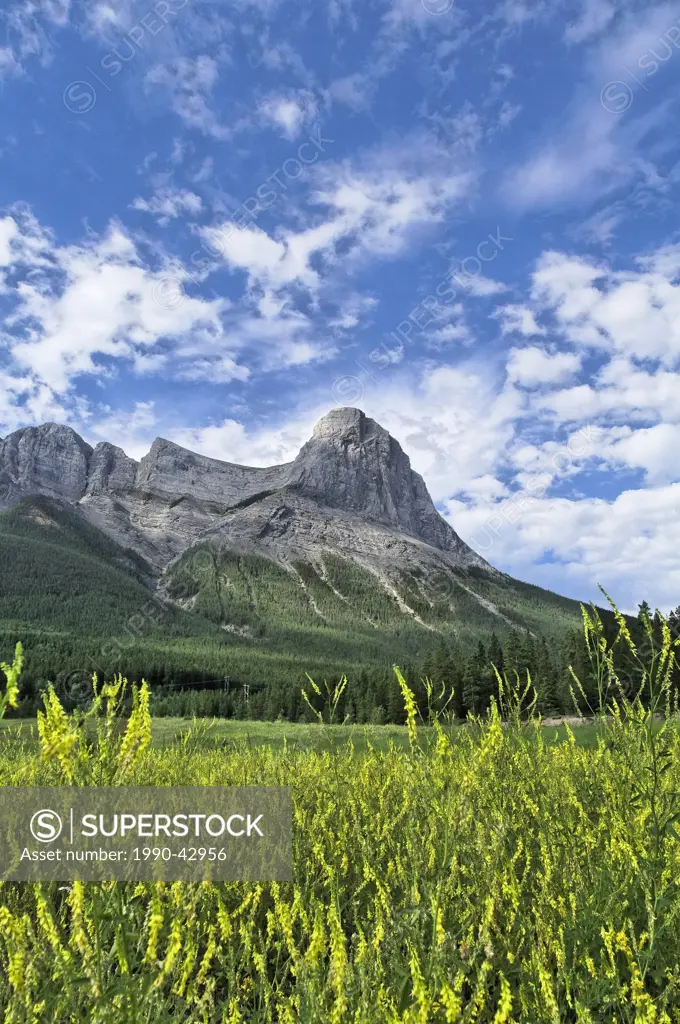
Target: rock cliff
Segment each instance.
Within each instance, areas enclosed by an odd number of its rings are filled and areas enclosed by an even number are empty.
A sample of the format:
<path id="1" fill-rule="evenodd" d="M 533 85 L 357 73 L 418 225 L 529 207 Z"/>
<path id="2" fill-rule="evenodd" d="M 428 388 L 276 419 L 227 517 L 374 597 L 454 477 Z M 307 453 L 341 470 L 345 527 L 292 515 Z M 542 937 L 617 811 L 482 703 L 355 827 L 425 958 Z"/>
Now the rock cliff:
<path id="1" fill-rule="evenodd" d="M 42 494 L 74 503 L 85 517 L 119 543 L 138 552 L 159 571 L 193 544 L 209 540 L 238 550 L 264 554 L 282 561 L 292 557 L 315 559 L 323 550 L 336 550 L 380 571 L 383 567 L 441 563 L 450 567 L 475 565 L 494 571 L 460 539 L 436 510 L 421 476 L 413 471 L 408 457 L 389 432 L 356 408 L 337 408 L 321 419 L 293 463 L 261 469 L 236 465 L 196 454 L 160 437 L 155 440 L 148 454 L 138 463 L 107 441 L 91 449 L 72 428 L 50 424 L 17 431 L 0 442 L 0 508 L 7 507 L 32 494 Z"/>
<path id="2" fill-rule="evenodd" d="M 96 446 L 90 459 L 86 493 L 92 494 L 110 491 L 131 490 L 135 488 L 138 465 L 136 461 L 128 457 L 122 449 L 107 442 L 102 442 Z"/>
<path id="3" fill-rule="evenodd" d="M 41 426 L 21 429 L 0 440 L 0 508 L 5 508 L 32 494 L 43 494 L 50 497 L 62 498 L 72 503 L 77 502 L 84 496 L 87 486 L 89 465 L 93 450 L 72 428 L 52 423 L 48 423 Z"/>
<path id="4" fill-rule="evenodd" d="M 395 439 L 380 425 L 356 408 L 340 408 L 332 411 L 317 423 L 311 439 L 303 447 L 288 471 L 288 484 L 301 494 L 329 507 L 351 512 L 366 519 L 388 525 L 443 550 L 462 550 L 459 538 L 437 512 L 422 477 L 412 470 L 409 459 Z"/>

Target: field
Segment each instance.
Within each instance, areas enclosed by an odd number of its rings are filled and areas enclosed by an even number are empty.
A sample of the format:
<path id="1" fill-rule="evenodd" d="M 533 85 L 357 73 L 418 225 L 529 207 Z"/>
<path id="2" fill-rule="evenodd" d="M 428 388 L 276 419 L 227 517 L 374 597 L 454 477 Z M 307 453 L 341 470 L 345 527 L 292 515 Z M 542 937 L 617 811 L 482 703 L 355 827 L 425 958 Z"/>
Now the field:
<path id="1" fill-rule="evenodd" d="M 363 752 L 371 748 L 385 753 L 392 745 L 405 751 L 409 748 L 407 729 L 401 726 L 325 725 L 282 722 L 244 721 L 216 719 L 200 721 L 200 745 L 202 749 L 236 749 L 266 746 L 278 750 L 337 750 L 351 744 L 356 752 Z M 9 746 L 21 745 L 27 748 L 36 748 L 39 742 L 36 719 L 0 719 L 0 750 Z M 180 741 L 190 733 L 196 736 L 196 727 L 190 718 L 164 718 L 151 721 L 151 746 L 165 748 Z M 578 746 L 594 746 L 597 741 L 597 728 L 590 720 L 584 720 L 583 724 L 572 724 L 573 739 Z M 568 739 L 568 732 L 564 725 L 542 727 L 545 743 L 561 742 Z M 437 734 L 431 726 L 417 726 L 419 742 L 424 747 L 436 742 Z M 456 725 L 444 730 L 453 743 L 467 727 Z M 94 726 L 89 725 L 92 735 L 97 735 Z"/>
<path id="2" fill-rule="evenodd" d="M 491 713 L 466 728 L 417 730 L 412 693 L 397 674 L 408 715 L 406 728 L 340 733 L 322 723 L 300 732 L 284 725 L 224 724 L 214 734 L 165 719 L 153 742 L 145 687 L 137 692 L 132 716 L 117 729 L 119 685 L 104 687 L 89 725 L 64 713 L 49 693 L 37 743 L 6 725 L 0 745 L 1 784 L 268 784 L 294 786 L 294 881 L 290 883 L 3 884 L 0 896 L 0 1005 L 6 1022 L 196 1022 L 232 1024 L 422 1024 L 445 1022 L 540 1024 L 547 1022 L 647 1024 L 680 1021 L 680 836 L 680 746 L 670 685 L 671 641 L 667 630 L 633 701 L 612 691 L 614 668 L 594 623 L 590 630 L 603 706 L 615 714 L 589 727 L 589 742 L 579 743 L 568 728 L 561 738 L 539 725 L 523 702 L 531 693 L 502 680 Z M 15 675 L 8 667 L 10 699 Z"/>

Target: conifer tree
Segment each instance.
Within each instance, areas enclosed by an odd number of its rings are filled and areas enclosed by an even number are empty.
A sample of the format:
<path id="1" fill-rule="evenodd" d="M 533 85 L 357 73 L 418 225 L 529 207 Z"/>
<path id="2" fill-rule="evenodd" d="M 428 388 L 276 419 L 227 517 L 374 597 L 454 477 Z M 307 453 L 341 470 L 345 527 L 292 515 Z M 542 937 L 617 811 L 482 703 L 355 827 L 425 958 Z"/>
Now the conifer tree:
<path id="1" fill-rule="evenodd" d="M 557 714 L 562 710 L 557 691 L 557 682 L 553 663 L 547 641 L 544 637 L 540 637 L 537 645 L 535 670 L 532 676 L 534 688 L 538 696 L 537 706 L 540 713 L 544 716 L 549 716 Z"/>
<path id="2" fill-rule="evenodd" d="M 485 682 L 484 678 L 485 668 L 487 664 L 487 657 L 483 642 L 480 640 L 475 651 L 469 658 L 466 664 L 463 685 L 463 700 L 467 712 L 476 715 L 481 713 L 485 710 L 484 701 Z"/>

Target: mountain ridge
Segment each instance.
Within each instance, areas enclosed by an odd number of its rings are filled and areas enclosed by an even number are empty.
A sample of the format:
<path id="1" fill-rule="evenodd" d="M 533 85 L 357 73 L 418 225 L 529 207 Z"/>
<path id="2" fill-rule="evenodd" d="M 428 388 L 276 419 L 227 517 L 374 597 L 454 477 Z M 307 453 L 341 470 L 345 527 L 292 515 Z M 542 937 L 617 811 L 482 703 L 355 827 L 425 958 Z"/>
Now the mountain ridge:
<path id="1" fill-rule="evenodd" d="M 437 511 L 422 477 L 414 471 L 400 444 L 381 426 L 358 409 L 347 407 L 332 410 L 317 423 L 311 436 L 293 461 L 270 467 L 250 467 L 198 454 L 161 437 L 155 439 L 148 453 L 138 462 L 110 442 L 101 442 L 93 449 L 70 427 L 51 423 L 19 430 L 0 441 L 0 507 L 10 507 L 22 498 L 40 494 L 76 503 L 92 523 L 117 540 L 137 550 L 160 570 L 206 532 L 229 525 L 219 519 L 278 494 L 281 501 L 266 506 L 278 526 L 269 530 L 252 511 L 233 533 L 253 549 L 267 533 L 287 534 L 292 549 L 304 548 L 303 535 L 311 532 L 304 519 L 316 510 L 332 510 L 333 523 L 345 522 L 345 540 L 357 545 L 362 523 L 376 523 L 446 554 L 449 564 L 475 564 L 494 570 L 467 546 Z M 289 518 L 289 513 L 301 520 L 298 531 L 291 522 L 281 531 L 281 516 Z M 249 519 L 257 534 L 245 541 Z M 325 543 L 314 530 L 313 546 Z M 385 534 L 383 555 L 391 544 Z"/>

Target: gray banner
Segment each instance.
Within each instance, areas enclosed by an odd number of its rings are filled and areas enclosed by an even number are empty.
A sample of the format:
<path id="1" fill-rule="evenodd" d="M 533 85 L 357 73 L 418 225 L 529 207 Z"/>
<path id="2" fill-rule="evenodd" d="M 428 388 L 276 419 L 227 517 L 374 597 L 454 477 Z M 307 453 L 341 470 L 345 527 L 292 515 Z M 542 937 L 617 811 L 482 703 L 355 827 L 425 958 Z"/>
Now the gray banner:
<path id="1" fill-rule="evenodd" d="M 229 787 L 207 786 L 167 787 L 63 787 L 0 787 L 0 880 L 30 881 L 165 880 L 287 881 L 292 879 L 292 792 L 290 787 Z"/>

